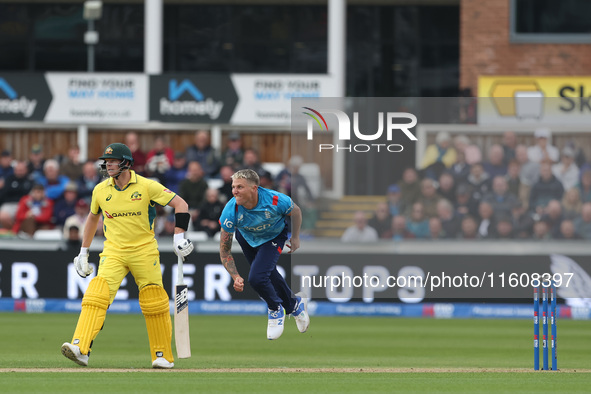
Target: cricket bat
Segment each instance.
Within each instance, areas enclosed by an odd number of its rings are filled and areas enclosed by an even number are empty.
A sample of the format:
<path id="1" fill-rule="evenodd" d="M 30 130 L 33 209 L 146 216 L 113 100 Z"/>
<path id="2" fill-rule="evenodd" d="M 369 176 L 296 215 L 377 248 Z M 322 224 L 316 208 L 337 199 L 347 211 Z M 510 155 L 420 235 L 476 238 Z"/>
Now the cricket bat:
<path id="1" fill-rule="evenodd" d="M 175 287 L 175 314 L 174 318 L 175 332 L 175 341 L 178 358 L 191 358 L 189 322 L 188 299 L 188 290 L 187 285 L 184 284 L 183 265 L 183 256 L 178 256 L 178 269 L 177 283 Z"/>

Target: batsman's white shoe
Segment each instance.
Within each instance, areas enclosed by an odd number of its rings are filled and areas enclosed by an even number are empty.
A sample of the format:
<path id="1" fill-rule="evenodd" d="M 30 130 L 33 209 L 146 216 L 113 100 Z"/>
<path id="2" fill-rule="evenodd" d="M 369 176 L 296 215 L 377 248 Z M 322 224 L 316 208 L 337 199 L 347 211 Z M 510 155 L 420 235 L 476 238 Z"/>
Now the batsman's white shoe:
<path id="1" fill-rule="evenodd" d="M 152 368 L 157 369 L 170 369 L 174 367 L 174 363 L 172 363 L 167 360 L 163 357 L 159 357 L 154 360 L 152 364 Z"/>
<path id="2" fill-rule="evenodd" d="M 278 339 L 282 334 L 284 329 L 285 311 L 283 307 L 279 306 L 278 310 L 274 311 L 269 309 L 268 312 L 268 319 L 267 338 L 270 340 Z"/>
<path id="3" fill-rule="evenodd" d="M 298 330 L 302 333 L 306 332 L 309 326 L 310 322 L 310 318 L 307 311 L 307 298 L 305 293 L 301 292 L 296 294 L 297 301 L 294 312 L 291 314 L 295 319 Z"/>
<path id="4" fill-rule="evenodd" d="M 64 356 L 78 364 L 82 366 L 87 366 L 88 364 L 89 356 L 81 354 L 79 346 L 70 344 L 66 342 L 61 346 L 61 352 Z"/>

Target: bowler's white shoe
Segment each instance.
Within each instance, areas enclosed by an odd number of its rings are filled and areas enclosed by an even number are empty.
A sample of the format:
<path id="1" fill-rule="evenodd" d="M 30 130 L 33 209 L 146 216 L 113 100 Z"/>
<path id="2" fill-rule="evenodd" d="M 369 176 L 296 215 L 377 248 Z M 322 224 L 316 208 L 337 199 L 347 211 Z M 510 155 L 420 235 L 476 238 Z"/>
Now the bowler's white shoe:
<path id="1" fill-rule="evenodd" d="M 296 294 L 297 301 L 294 312 L 291 314 L 295 319 L 298 330 L 302 333 L 306 332 L 308 328 L 310 323 L 310 319 L 307 310 L 307 298 L 305 293 L 301 292 Z"/>
<path id="2" fill-rule="evenodd" d="M 157 369 L 170 369 L 174 367 L 174 363 L 172 363 L 167 360 L 163 357 L 159 357 L 154 360 L 152 364 L 152 368 Z"/>
<path id="3" fill-rule="evenodd" d="M 66 342 L 61 346 L 61 352 L 64 356 L 78 364 L 82 366 L 87 366 L 89 357 L 88 355 L 81 354 L 79 346 L 70 344 Z"/>
<path id="4" fill-rule="evenodd" d="M 283 307 L 279 306 L 278 310 L 274 311 L 269 309 L 268 312 L 268 319 L 267 338 L 270 340 L 278 339 L 282 334 L 284 329 L 285 311 Z"/>

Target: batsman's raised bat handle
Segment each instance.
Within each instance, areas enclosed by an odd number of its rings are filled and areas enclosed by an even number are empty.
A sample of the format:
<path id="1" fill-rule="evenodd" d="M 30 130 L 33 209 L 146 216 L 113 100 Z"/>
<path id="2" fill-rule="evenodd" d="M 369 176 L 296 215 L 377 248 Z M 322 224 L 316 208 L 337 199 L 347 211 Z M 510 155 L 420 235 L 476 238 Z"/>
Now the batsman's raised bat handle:
<path id="1" fill-rule="evenodd" d="M 180 256 L 177 256 L 178 261 L 177 272 L 177 284 L 180 285 L 184 285 L 183 265 L 183 257 L 179 255 Z"/>

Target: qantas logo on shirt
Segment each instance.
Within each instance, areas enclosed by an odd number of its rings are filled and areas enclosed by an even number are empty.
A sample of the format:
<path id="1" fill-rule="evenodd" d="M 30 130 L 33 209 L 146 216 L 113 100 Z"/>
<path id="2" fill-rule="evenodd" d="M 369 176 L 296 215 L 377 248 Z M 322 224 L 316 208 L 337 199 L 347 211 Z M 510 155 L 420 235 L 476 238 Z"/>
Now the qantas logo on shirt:
<path id="1" fill-rule="evenodd" d="M 135 212 L 117 212 L 112 214 L 108 213 L 110 212 L 104 211 L 107 218 L 112 219 L 118 217 L 137 216 L 141 216 L 141 211 Z"/>

